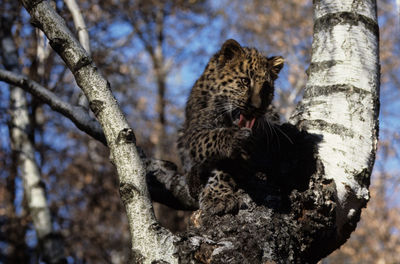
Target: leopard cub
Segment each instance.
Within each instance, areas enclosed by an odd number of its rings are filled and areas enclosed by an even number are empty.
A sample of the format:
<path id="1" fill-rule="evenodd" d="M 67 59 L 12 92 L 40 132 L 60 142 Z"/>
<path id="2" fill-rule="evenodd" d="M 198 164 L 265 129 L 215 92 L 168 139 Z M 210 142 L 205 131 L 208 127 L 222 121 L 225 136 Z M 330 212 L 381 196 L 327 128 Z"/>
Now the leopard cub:
<path id="1" fill-rule="evenodd" d="M 210 60 L 203 73 L 193 86 L 185 109 L 185 121 L 179 135 L 178 146 L 192 198 L 198 199 L 200 209 L 212 214 L 231 213 L 238 209 L 238 199 L 236 195 L 238 187 L 235 181 L 235 170 L 231 169 L 238 164 L 245 163 L 250 159 L 256 130 L 266 126 L 268 121 L 268 113 L 274 93 L 274 82 L 283 66 L 284 61 L 282 57 L 278 56 L 268 58 L 264 56 L 254 48 L 243 47 L 233 39 L 229 39 L 222 46 L 220 50 Z"/>

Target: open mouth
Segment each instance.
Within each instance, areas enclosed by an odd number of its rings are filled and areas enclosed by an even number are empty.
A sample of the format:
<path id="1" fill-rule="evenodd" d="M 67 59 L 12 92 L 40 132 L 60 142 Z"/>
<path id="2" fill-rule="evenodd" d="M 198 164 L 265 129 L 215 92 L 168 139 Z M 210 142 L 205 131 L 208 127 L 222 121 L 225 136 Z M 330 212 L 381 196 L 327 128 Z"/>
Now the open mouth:
<path id="1" fill-rule="evenodd" d="M 238 109 L 235 109 L 232 113 L 232 117 L 234 121 L 234 125 L 235 124 L 241 128 L 245 127 L 248 128 L 252 129 L 255 123 L 256 117 L 252 116 L 248 117 L 241 113 L 242 112 Z"/>
<path id="2" fill-rule="evenodd" d="M 245 127 L 248 128 L 252 129 L 252 128 L 254 125 L 255 121 L 255 117 L 251 117 L 250 119 L 246 118 L 243 114 L 240 114 L 238 125 L 241 128 Z"/>

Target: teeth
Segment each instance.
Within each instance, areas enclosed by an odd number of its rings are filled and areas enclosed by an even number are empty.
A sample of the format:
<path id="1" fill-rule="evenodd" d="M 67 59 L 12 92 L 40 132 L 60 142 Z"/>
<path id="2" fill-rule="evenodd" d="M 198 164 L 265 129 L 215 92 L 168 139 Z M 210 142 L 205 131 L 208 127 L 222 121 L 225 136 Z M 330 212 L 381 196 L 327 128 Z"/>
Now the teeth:
<path id="1" fill-rule="evenodd" d="M 250 128 L 250 129 L 254 126 L 255 120 L 254 116 L 251 120 L 247 120 L 241 113 L 240 115 L 238 125 L 241 129 L 243 127 Z"/>
<path id="2" fill-rule="evenodd" d="M 240 128 L 243 127 L 243 123 L 244 117 L 241 113 L 240 115 L 238 125 Z"/>

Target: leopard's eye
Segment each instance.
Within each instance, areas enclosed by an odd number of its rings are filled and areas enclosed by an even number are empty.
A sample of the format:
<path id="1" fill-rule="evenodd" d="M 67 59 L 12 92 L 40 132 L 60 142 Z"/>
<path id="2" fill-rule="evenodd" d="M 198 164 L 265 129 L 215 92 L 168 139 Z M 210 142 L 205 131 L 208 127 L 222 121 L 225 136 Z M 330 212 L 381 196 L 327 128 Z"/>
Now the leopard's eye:
<path id="1" fill-rule="evenodd" d="M 249 86 L 250 84 L 250 79 L 245 77 L 243 77 L 242 79 L 241 77 L 241 81 L 245 86 Z"/>

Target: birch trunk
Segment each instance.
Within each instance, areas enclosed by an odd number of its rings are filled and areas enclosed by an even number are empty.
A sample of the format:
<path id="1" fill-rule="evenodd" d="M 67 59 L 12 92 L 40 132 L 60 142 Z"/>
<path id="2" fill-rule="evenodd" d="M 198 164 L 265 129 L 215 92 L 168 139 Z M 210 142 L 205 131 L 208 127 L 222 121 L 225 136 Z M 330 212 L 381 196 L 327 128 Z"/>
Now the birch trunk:
<path id="1" fill-rule="evenodd" d="M 45 185 L 41 179 L 40 171 L 35 160 L 35 151 L 33 143 L 29 134 L 31 127 L 28 109 L 28 105 L 25 93 L 21 88 L 14 86 L 10 86 L 10 111 L 11 119 L 10 126 L 11 148 L 16 154 L 18 161 L 19 173 L 23 179 L 24 191 L 28 207 L 39 242 L 43 259 L 47 263 L 65 263 L 63 244 L 61 238 L 53 232 L 50 210 L 47 204 L 47 200 L 45 192 Z M 2 23 L 1 53 L 5 68 L 15 72 L 19 71 L 16 46 L 12 38 L 11 31 L 12 21 L 8 23 Z"/>
<path id="2" fill-rule="evenodd" d="M 372 168 L 374 163 L 378 137 L 379 91 L 380 81 L 379 48 L 379 31 L 377 22 L 376 1 L 372 0 L 359 1 L 347 0 L 338 1 L 332 0 L 314 1 L 314 29 L 311 64 L 309 70 L 309 79 L 306 86 L 304 97 L 291 121 L 312 134 L 321 135 L 322 141 L 319 145 L 319 157 L 324 167 L 326 179 L 333 179 L 336 185 L 338 206 L 336 210 L 337 217 L 336 222 L 339 234 L 346 237 L 353 230 L 361 212 L 361 208 L 365 206 L 369 198 L 368 190 Z M 344 231 L 343 228 L 348 225 L 352 226 L 350 231 Z"/>
<path id="3" fill-rule="evenodd" d="M 110 151 L 111 159 L 116 167 L 119 178 L 121 198 L 126 208 L 132 240 L 132 263 L 153 263 L 162 262 L 177 263 L 177 259 L 173 255 L 175 247 L 173 243 L 175 239 L 173 235 L 159 225 L 155 218 L 145 179 L 145 170 L 136 148 L 135 137 L 110 90 L 110 84 L 100 75 L 90 57 L 65 25 L 64 21 L 54 10 L 47 1 L 34 1 L 23 0 L 22 3 L 31 16 L 33 24 L 41 29 L 46 35 L 52 47 L 62 58 L 73 74 L 78 85 L 86 95 L 90 107 L 102 126 Z"/>
<path id="4" fill-rule="evenodd" d="M 88 98 L 92 109 L 102 126 L 120 178 L 120 192 L 127 211 L 132 235 L 133 263 L 194 263 L 314 263 L 343 244 L 355 227 L 361 212 L 369 198 L 368 187 L 376 151 L 378 130 L 379 88 L 378 27 L 376 13 L 376 1 L 351 1 L 315 0 L 314 5 L 314 16 L 315 22 L 312 60 L 304 98 L 291 120 L 291 124 L 285 124 L 280 127 L 291 138 L 290 143 L 281 138 L 281 149 L 272 159 L 276 158 L 271 166 L 283 191 L 279 191 L 272 186 L 264 185 L 247 186 L 256 193 L 242 192 L 243 205 L 237 215 L 209 216 L 193 215 L 191 228 L 178 238 L 160 227 L 154 218 L 144 176 L 145 172 L 134 145 L 135 141 L 133 132 L 129 128 L 112 95 L 105 80 L 98 73 L 91 60 L 46 1 L 23 1 L 35 24 L 44 31 L 54 49 L 59 53 L 73 73 L 78 83 Z"/>
<path id="5" fill-rule="evenodd" d="M 239 215 L 234 217 L 226 215 L 222 218 L 203 218 L 200 226 L 194 221 L 195 228 L 182 245 L 183 249 L 192 248 L 191 254 L 180 253 L 181 258 L 187 262 L 193 259 L 206 263 L 297 263 L 315 263 L 342 245 L 348 238 L 359 220 L 362 208 L 366 206 L 369 196 L 368 189 L 376 152 L 378 136 L 379 95 L 380 77 L 379 52 L 379 34 L 375 0 L 356 1 L 350 0 L 315 0 L 314 5 L 314 34 L 311 63 L 304 97 L 290 121 L 298 130 L 300 134 L 292 133 L 293 129 L 282 128 L 293 140 L 293 146 L 281 146 L 281 151 L 289 152 L 289 160 L 285 161 L 285 156 L 279 157 L 278 163 L 283 162 L 277 177 L 293 185 L 287 198 L 288 206 L 280 205 L 274 208 L 272 203 L 267 203 L 266 209 L 250 203 L 249 209 L 239 211 Z M 275 199 L 281 202 L 271 191 L 265 188 L 265 200 Z"/>
<path id="6" fill-rule="evenodd" d="M 72 16 L 79 41 L 90 57 L 91 54 L 90 43 L 89 36 L 83 16 L 75 0 L 64 0 Z M 89 110 L 89 104 L 87 99 L 83 93 L 82 92 L 82 91 L 77 88 L 78 98 L 78 104 L 84 108 L 84 109 Z"/>
<path id="7" fill-rule="evenodd" d="M 81 44 L 88 54 L 91 55 L 89 36 L 84 19 L 78 5 L 77 4 L 75 0 L 64 0 L 73 18 L 74 24 L 75 24 L 75 28 L 78 34 L 78 38 Z"/>

